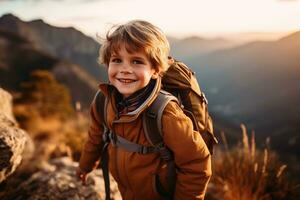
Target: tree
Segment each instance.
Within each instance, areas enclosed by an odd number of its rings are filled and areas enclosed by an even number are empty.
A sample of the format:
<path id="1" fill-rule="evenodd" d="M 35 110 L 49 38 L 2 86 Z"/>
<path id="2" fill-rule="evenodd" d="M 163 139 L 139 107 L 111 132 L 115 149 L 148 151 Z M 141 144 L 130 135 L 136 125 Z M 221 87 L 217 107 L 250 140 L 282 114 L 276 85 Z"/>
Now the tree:
<path id="1" fill-rule="evenodd" d="M 51 72 L 44 70 L 34 70 L 30 75 L 29 80 L 21 84 L 22 91 L 22 95 L 20 99 L 20 102 L 27 104 L 38 110 L 39 114 L 43 117 L 57 116 L 65 118 L 66 117 L 73 113 L 73 109 L 71 105 L 71 99 L 69 91 L 65 86 L 57 82 L 57 81 Z"/>

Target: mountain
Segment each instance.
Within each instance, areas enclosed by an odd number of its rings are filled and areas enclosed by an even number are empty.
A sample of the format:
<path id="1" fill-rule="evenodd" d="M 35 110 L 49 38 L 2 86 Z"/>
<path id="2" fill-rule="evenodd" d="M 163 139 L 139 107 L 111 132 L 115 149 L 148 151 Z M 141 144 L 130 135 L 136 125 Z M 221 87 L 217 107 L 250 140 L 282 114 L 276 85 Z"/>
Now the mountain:
<path id="1" fill-rule="evenodd" d="M 276 41 L 259 41 L 237 46 L 230 41 L 221 39 L 209 40 L 198 37 L 192 37 L 184 39 L 169 38 L 172 50 L 172 55 L 188 64 L 196 73 L 202 89 L 206 94 L 209 101 L 209 108 L 215 123 L 216 131 L 223 130 L 240 134 L 239 124 L 244 123 L 248 128 L 256 131 L 256 136 L 261 140 L 271 135 L 273 147 L 288 152 L 298 152 L 300 149 L 297 144 L 299 143 L 300 99 L 300 32 L 296 32 Z M 51 26 L 40 20 L 25 22 L 12 15 L 5 15 L 0 18 L 0 84 L 11 89 L 18 89 L 20 83 L 28 78 L 28 74 L 35 69 L 46 69 L 54 73 L 57 79 L 66 84 L 70 88 L 74 101 L 80 100 L 87 106 L 96 90 L 97 82 L 95 77 L 105 79 L 105 71 L 97 73 L 93 70 L 100 70 L 96 62 L 99 46 L 95 41 L 73 28 L 60 28 Z"/>
<path id="2" fill-rule="evenodd" d="M 212 39 L 206 39 L 196 36 L 191 36 L 193 37 L 189 37 L 182 39 L 168 38 L 168 39 L 170 43 L 171 51 L 171 55 L 177 59 L 182 60 L 188 60 L 193 57 L 200 54 L 206 54 L 219 49 L 222 49 L 231 47 L 235 45 L 235 43 L 231 42 L 231 41 L 220 38 Z"/>
<path id="3" fill-rule="evenodd" d="M 28 80 L 30 73 L 37 69 L 41 69 L 50 71 L 55 75 L 56 79 L 67 86 L 70 90 L 73 102 L 80 101 L 85 108 L 89 106 L 89 103 L 92 99 L 97 87 L 97 81 L 92 77 L 78 65 L 75 64 L 68 61 L 57 58 L 41 50 L 36 48 L 34 44 L 29 40 L 14 33 L 0 29 L 0 86 L 10 91 L 19 91 L 22 82 Z"/>
<path id="4" fill-rule="evenodd" d="M 74 63 L 84 67 L 84 69 L 98 80 L 106 80 L 106 73 L 104 68 L 101 68 L 97 62 L 98 53 L 100 46 L 95 40 L 85 35 L 81 32 L 77 30 L 72 27 L 67 28 L 55 27 L 50 25 L 39 19 L 27 22 L 23 21 L 17 17 L 11 14 L 5 14 L 0 19 L 0 26 L 2 30 L 8 31 L 16 34 L 26 39 L 32 43 L 35 48 L 46 52 L 50 55 L 58 58 L 72 61 Z"/>
<path id="5" fill-rule="evenodd" d="M 229 120 L 235 124 L 245 123 L 250 129 L 254 129 L 258 133 L 257 136 L 262 138 L 270 135 L 273 141 L 274 147 L 295 152 L 300 150 L 297 146 L 299 142 L 300 120 L 300 77 L 300 31 L 289 35 L 276 41 L 262 42 L 252 42 L 241 46 L 228 49 L 218 50 L 209 54 L 204 55 L 200 53 L 189 60 L 188 63 L 196 72 L 202 87 L 206 89 L 206 93 L 210 102 L 210 110 L 217 115 Z"/>

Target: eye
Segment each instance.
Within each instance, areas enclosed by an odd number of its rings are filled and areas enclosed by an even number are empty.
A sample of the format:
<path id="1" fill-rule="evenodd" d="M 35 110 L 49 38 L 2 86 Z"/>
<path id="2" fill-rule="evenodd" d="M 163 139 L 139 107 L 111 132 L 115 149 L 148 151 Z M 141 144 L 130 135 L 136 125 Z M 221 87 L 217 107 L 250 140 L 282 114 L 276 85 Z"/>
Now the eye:
<path id="1" fill-rule="evenodd" d="M 140 60 L 135 59 L 134 61 L 133 59 L 133 64 L 144 64 L 144 62 Z"/>
<path id="2" fill-rule="evenodd" d="M 117 58 L 112 58 L 110 62 L 117 63 L 121 63 L 123 61 L 121 59 Z"/>

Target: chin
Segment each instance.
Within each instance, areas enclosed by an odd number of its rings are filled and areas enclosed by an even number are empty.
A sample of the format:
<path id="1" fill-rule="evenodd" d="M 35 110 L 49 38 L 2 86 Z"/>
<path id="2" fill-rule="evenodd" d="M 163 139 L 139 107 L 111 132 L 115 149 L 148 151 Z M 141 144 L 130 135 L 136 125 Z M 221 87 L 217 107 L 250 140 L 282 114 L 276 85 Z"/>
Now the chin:
<path id="1" fill-rule="evenodd" d="M 132 94 L 134 93 L 132 92 L 124 92 L 120 91 L 120 94 L 121 92 L 122 96 L 127 97 L 131 95 Z"/>

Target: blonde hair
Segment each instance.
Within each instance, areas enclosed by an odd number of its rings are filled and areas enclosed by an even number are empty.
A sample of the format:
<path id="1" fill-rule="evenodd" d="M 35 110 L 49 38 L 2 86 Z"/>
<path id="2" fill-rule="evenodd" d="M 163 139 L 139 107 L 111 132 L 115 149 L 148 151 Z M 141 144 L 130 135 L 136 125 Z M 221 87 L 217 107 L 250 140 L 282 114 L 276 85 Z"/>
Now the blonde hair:
<path id="1" fill-rule="evenodd" d="M 168 63 L 168 57 L 170 49 L 169 43 L 166 37 L 160 29 L 152 24 L 146 21 L 138 20 L 134 20 L 126 23 L 125 24 L 112 27 L 107 33 L 99 52 L 99 57 L 98 61 L 102 64 L 108 66 L 112 53 L 118 52 L 124 44 L 126 49 L 129 53 L 134 52 L 141 51 L 145 53 L 155 70 L 161 74 L 167 70 L 169 66 Z"/>

